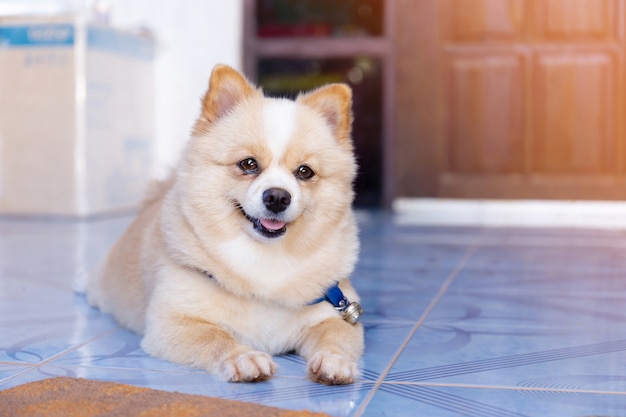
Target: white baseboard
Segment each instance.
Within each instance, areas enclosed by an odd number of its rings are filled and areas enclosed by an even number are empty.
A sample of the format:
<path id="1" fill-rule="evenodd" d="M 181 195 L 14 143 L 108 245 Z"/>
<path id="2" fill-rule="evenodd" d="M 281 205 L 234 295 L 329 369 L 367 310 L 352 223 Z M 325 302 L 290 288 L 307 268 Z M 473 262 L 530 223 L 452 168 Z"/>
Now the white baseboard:
<path id="1" fill-rule="evenodd" d="M 560 201 L 538 200 L 481 200 L 401 198 L 394 201 L 393 210 L 398 224 L 426 225 L 506 227 L 539 227 L 562 228 L 626 229 L 626 202 L 616 201 Z"/>

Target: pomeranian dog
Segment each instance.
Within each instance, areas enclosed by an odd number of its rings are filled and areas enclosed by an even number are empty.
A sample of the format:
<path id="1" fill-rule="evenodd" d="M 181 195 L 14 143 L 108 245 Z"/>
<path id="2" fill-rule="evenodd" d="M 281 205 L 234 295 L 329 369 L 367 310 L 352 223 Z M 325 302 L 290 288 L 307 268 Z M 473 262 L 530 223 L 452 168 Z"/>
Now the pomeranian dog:
<path id="1" fill-rule="evenodd" d="M 155 357 L 207 371 L 229 381 L 261 381 L 273 376 L 277 367 L 271 356 L 294 351 L 306 359 L 309 376 L 315 381 L 330 384 L 351 384 L 358 375 L 358 362 L 363 350 L 363 327 L 356 322 L 363 312 L 349 280 L 359 253 L 358 230 L 352 209 L 353 185 L 357 169 L 351 140 L 352 96 L 348 85 L 332 84 L 299 96 L 294 100 L 266 97 L 236 70 L 220 64 L 213 69 L 200 112 L 180 162 L 168 179 L 154 185 L 135 220 L 113 247 L 99 270 L 88 279 L 86 290 L 89 303 L 114 316 L 121 324 L 143 336 L 141 347 Z"/>

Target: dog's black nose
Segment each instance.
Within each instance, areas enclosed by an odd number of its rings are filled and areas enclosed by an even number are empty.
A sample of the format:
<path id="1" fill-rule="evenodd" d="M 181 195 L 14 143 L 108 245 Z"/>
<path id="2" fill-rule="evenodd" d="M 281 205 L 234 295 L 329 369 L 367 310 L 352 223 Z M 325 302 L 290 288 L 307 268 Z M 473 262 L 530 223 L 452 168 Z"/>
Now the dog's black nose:
<path id="1" fill-rule="evenodd" d="M 274 213 L 279 213 L 287 209 L 291 202 L 291 196 L 289 192 L 283 189 L 279 188 L 271 188 L 263 192 L 262 198 L 266 208 Z"/>

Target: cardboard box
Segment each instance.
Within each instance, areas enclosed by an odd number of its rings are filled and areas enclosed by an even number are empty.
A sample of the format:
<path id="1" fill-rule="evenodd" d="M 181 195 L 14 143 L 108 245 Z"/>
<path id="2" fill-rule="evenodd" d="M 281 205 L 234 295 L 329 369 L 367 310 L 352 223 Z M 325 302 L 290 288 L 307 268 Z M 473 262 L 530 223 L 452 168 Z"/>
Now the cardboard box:
<path id="1" fill-rule="evenodd" d="M 154 115 L 154 83 L 153 68 L 154 44 L 150 39 L 102 26 L 89 25 L 67 17 L 50 18 L 0 18 L 0 213 L 38 215 L 88 216 L 135 208 L 142 198 L 146 182 L 153 173 Z"/>

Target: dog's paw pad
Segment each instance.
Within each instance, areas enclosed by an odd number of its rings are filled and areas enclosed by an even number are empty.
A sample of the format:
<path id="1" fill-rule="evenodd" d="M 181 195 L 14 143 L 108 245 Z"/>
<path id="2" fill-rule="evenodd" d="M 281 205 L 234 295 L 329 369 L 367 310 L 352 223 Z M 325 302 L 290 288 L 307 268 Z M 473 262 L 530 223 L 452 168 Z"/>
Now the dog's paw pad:
<path id="1" fill-rule="evenodd" d="M 269 354 L 258 351 L 250 350 L 228 358 L 222 363 L 220 372 L 224 379 L 233 382 L 256 382 L 265 380 L 271 377 L 276 371 L 276 365 Z"/>
<path id="2" fill-rule="evenodd" d="M 345 355 L 324 351 L 315 354 L 308 363 L 308 369 L 312 379 L 316 382 L 335 385 L 348 384 L 353 383 L 358 375 L 358 369 L 357 364 Z"/>

